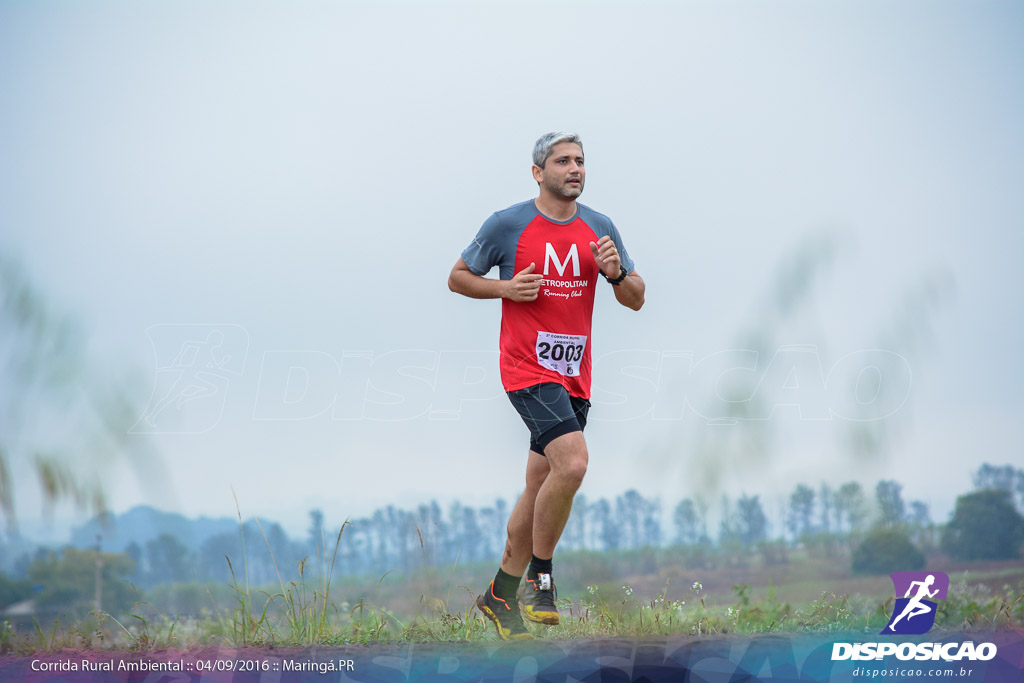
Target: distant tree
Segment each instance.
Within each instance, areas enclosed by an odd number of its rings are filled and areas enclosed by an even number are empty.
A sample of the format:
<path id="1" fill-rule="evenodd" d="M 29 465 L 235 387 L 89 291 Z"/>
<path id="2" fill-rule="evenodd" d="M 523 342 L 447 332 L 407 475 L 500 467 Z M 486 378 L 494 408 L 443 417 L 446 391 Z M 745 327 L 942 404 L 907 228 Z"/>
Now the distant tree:
<path id="1" fill-rule="evenodd" d="M 419 535 L 416 529 L 415 515 L 407 510 L 399 509 L 390 504 L 385 510 L 375 512 L 372 522 L 374 533 L 377 538 L 377 551 L 374 568 L 375 573 L 382 573 L 395 569 L 411 570 L 422 565 L 423 554 L 419 546 Z M 461 508 L 463 516 L 471 515 L 477 536 L 480 528 L 476 524 L 476 511 L 471 508 Z M 478 552 L 483 538 L 478 537 L 474 542 L 474 552 Z"/>
<path id="2" fill-rule="evenodd" d="M 374 565 L 375 552 L 373 546 L 373 538 L 368 532 L 371 521 L 367 518 L 358 518 L 351 521 L 349 529 L 346 533 L 347 543 L 343 542 L 341 549 L 341 568 L 343 573 L 354 574 L 369 572 Z"/>
<path id="3" fill-rule="evenodd" d="M 418 507 L 416 518 L 418 525 L 423 535 L 425 550 L 429 562 L 432 566 L 443 565 L 449 565 L 455 562 L 455 556 L 448 557 L 446 553 L 448 525 L 443 518 L 440 507 L 436 501 L 431 501 L 430 505 L 422 504 Z M 498 500 L 499 505 L 504 505 L 504 500 Z"/>
<path id="4" fill-rule="evenodd" d="M 496 554 L 494 547 L 495 541 L 493 530 L 500 527 L 500 521 L 498 520 L 496 511 L 491 507 L 483 507 L 478 510 L 477 516 L 481 534 L 480 547 L 480 553 L 483 558 L 492 557 Z M 562 537 L 565 538 L 564 532 Z"/>
<path id="5" fill-rule="evenodd" d="M 484 559 L 483 548 L 483 542 L 484 536 L 480 528 L 477 517 L 476 510 L 470 506 L 463 509 L 463 519 L 462 523 L 463 539 L 467 547 L 471 551 L 468 556 L 476 560 L 480 560 Z"/>
<path id="6" fill-rule="evenodd" d="M 195 577 L 192 572 L 193 563 L 189 549 L 180 542 L 177 537 L 167 533 L 163 533 L 156 538 L 146 543 L 146 556 L 148 568 L 148 577 L 151 584 L 187 581 Z"/>
<path id="7" fill-rule="evenodd" d="M 1018 477 L 1024 476 L 1024 472 L 1015 468 L 1011 465 L 995 466 L 985 462 L 972 477 L 975 488 L 980 489 L 994 488 L 1013 492 L 1016 487 Z"/>
<path id="8" fill-rule="evenodd" d="M 831 522 L 836 494 L 827 484 L 823 482 L 818 492 L 819 508 L 819 528 L 822 533 L 828 534 L 831 530 Z"/>
<path id="9" fill-rule="evenodd" d="M 235 568 L 241 569 L 243 560 L 241 556 L 241 540 L 238 532 L 224 532 L 208 537 L 202 544 L 199 551 L 197 573 L 203 578 L 227 583 L 230 579 L 230 570 L 228 562 Z"/>
<path id="10" fill-rule="evenodd" d="M 723 494 L 721 500 L 721 517 L 719 525 L 719 544 L 737 544 L 742 543 L 742 537 L 736 513 L 727 494 Z"/>
<path id="11" fill-rule="evenodd" d="M 906 533 L 900 529 L 879 527 L 869 532 L 852 554 L 852 571 L 857 574 L 887 574 L 896 571 L 913 571 L 923 569 L 925 565 L 925 556 L 911 541 Z"/>
<path id="12" fill-rule="evenodd" d="M 495 520 L 496 524 L 493 531 L 495 544 L 495 547 L 503 551 L 507 535 L 507 522 L 511 512 L 506 501 L 502 498 L 498 498 L 495 503 Z M 586 508 L 586 499 L 582 496 L 577 496 L 582 510 L 585 516 Z"/>
<path id="13" fill-rule="evenodd" d="M 506 528 L 508 517 L 508 510 L 504 500 L 498 499 L 493 507 L 483 508 L 479 511 L 479 520 L 483 541 L 482 541 L 484 549 L 483 553 L 484 557 L 491 557 L 503 551 L 507 533 Z"/>
<path id="14" fill-rule="evenodd" d="M 324 533 L 324 517 L 323 512 L 319 509 L 312 509 L 309 511 L 310 525 L 307 532 L 308 544 L 308 552 L 311 557 L 317 557 L 318 553 L 322 555 L 325 542 Z"/>
<path id="15" fill-rule="evenodd" d="M 661 528 L 659 519 L 660 513 L 660 505 L 656 500 L 644 498 L 638 491 L 632 488 L 617 498 L 615 507 L 617 520 L 619 524 L 621 533 L 620 547 L 636 548 L 643 546 L 654 546 L 660 543 Z"/>
<path id="16" fill-rule="evenodd" d="M 38 561 L 44 561 L 54 555 L 53 550 L 43 547 L 37 547 L 34 552 L 21 554 L 14 564 L 13 575 L 16 577 L 28 577 L 32 564 Z"/>
<path id="17" fill-rule="evenodd" d="M 700 536 L 699 522 L 697 508 L 693 500 L 688 498 L 680 501 L 674 510 L 673 515 L 673 522 L 676 530 L 675 539 L 678 543 L 685 544 L 696 544 Z"/>
<path id="18" fill-rule="evenodd" d="M 42 608 L 57 608 L 72 612 L 85 613 L 94 608 L 97 555 L 96 551 L 67 547 L 59 553 L 45 552 L 33 561 L 28 572 L 30 582 L 41 590 L 33 595 L 37 605 Z M 129 609 L 136 600 L 137 595 L 125 579 L 133 573 L 134 567 L 125 555 L 109 553 L 100 553 L 101 566 L 100 571 L 102 590 L 102 608 L 112 615 Z"/>
<path id="19" fill-rule="evenodd" d="M 910 504 L 910 512 L 908 513 L 907 520 L 912 526 L 921 527 L 926 526 L 931 523 L 929 508 L 927 504 L 921 501 L 912 501 Z"/>
<path id="20" fill-rule="evenodd" d="M 643 534 L 642 545 L 648 547 L 656 547 L 661 545 L 662 536 L 661 521 L 661 509 L 660 502 L 656 499 L 644 499 L 643 504 L 643 518 L 642 522 L 643 526 L 642 532 Z"/>
<path id="21" fill-rule="evenodd" d="M 893 527 L 901 525 L 905 518 L 905 506 L 901 495 L 902 485 L 891 480 L 877 482 L 876 491 L 876 498 L 881 516 L 879 522 L 883 527 Z"/>
<path id="22" fill-rule="evenodd" d="M 943 551 L 958 559 L 977 560 L 1013 559 L 1019 557 L 1021 545 L 1024 540 L 1024 519 L 1015 508 L 1009 490 L 991 488 L 960 496 L 957 500 L 953 517 L 943 532 L 941 543 Z"/>
<path id="23" fill-rule="evenodd" d="M 852 532 L 859 530 L 867 517 L 867 505 L 864 493 L 861 486 L 858 482 L 852 481 L 842 485 L 837 492 L 834 501 L 835 514 L 837 531 L 842 531 L 843 522 L 845 519 L 847 531 Z"/>
<path id="24" fill-rule="evenodd" d="M 594 514 L 594 521 L 598 530 L 599 537 L 602 548 L 606 550 L 613 550 L 621 547 L 621 541 L 620 528 L 613 517 L 611 505 L 606 499 L 600 498 L 592 507 Z"/>
<path id="25" fill-rule="evenodd" d="M 236 535 L 239 549 L 237 556 L 233 555 L 231 559 L 237 580 L 244 581 L 247 574 L 249 582 L 256 585 L 269 583 L 277 581 L 277 575 L 269 556 L 264 538 L 264 533 L 254 521 L 248 521 L 241 527 Z M 195 563 L 192 557 L 182 560 L 188 564 L 187 569 L 169 568 L 163 571 L 169 576 L 162 577 L 159 581 L 154 581 L 150 570 L 150 583 L 157 583 L 170 581 L 175 582 L 192 579 L 194 575 Z M 179 550 L 180 543 L 172 544 L 168 543 L 164 552 L 173 557 L 184 557 L 184 551 Z M 147 560 L 151 562 L 151 542 L 146 545 Z M 169 534 L 164 534 L 172 537 L 177 542 L 177 538 Z M 242 542 L 243 534 L 245 542 L 243 547 Z"/>
<path id="26" fill-rule="evenodd" d="M 588 502 L 585 495 L 581 494 L 577 494 L 573 500 L 572 507 L 569 519 L 563 535 L 563 541 L 566 545 L 566 548 L 579 549 L 584 548 L 586 544 L 587 518 L 589 514 L 588 509 Z"/>
<path id="27" fill-rule="evenodd" d="M 800 536 L 810 533 L 813 527 L 813 518 L 815 494 L 812 488 L 800 483 L 789 497 L 789 511 L 787 515 L 787 524 L 794 541 L 799 540 Z"/>
<path id="28" fill-rule="evenodd" d="M 143 551 L 140 545 L 136 542 L 132 541 L 124 548 L 124 553 L 133 564 L 134 571 L 131 577 L 133 581 L 138 581 L 143 572 Z"/>
<path id="29" fill-rule="evenodd" d="M 367 528 L 368 535 L 373 539 L 372 569 L 373 573 L 382 573 L 396 568 L 397 558 L 396 547 L 398 543 L 398 530 L 395 525 L 396 523 L 393 505 L 388 508 L 374 510 Z"/>
<path id="30" fill-rule="evenodd" d="M 907 516 L 907 523 L 911 530 L 914 540 L 923 547 L 930 547 L 934 545 L 934 541 L 932 537 L 932 523 L 928 505 L 922 501 L 912 501 L 910 504 L 910 510 Z"/>
<path id="31" fill-rule="evenodd" d="M 702 495 L 695 495 L 694 502 L 697 512 L 700 528 L 700 537 L 697 542 L 705 545 L 710 544 L 711 540 L 708 531 L 707 521 L 710 508 L 709 502 Z"/>
<path id="32" fill-rule="evenodd" d="M 973 477 L 973 482 L 976 489 L 995 488 L 1005 490 L 1016 496 L 1018 505 L 1024 510 L 1024 469 L 1015 469 L 1011 465 L 997 466 L 985 463 L 979 469 Z"/>
<path id="33" fill-rule="evenodd" d="M 643 498 L 634 488 L 627 491 L 616 499 L 616 515 L 619 522 L 622 534 L 622 547 L 637 547 L 641 545 L 643 521 L 644 502 Z"/>
<path id="34" fill-rule="evenodd" d="M 293 556 L 291 541 L 279 523 L 273 522 L 258 524 L 261 534 L 257 538 L 259 553 L 264 559 L 265 566 L 276 575 L 278 571 L 285 572 L 292 563 L 305 557 L 305 552 L 297 558 Z"/>
<path id="35" fill-rule="evenodd" d="M 393 505 L 389 516 L 387 508 L 379 508 L 374 510 L 372 515 L 365 521 L 364 530 L 368 543 L 366 552 L 368 563 L 368 570 L 374 574 L 381 574 L 387 571 L 397 569 L 396 562 L 399 530 L 395 527 L 394 510 Z"/>
<path id="36" fill-rule="evenodd" d="M 758 496 L 752 496 L 742 495 L 738 501 L 737 506 L 738 528 L 740 538 L 744 545 L 751 546 L 767 538 L 767 519 Z"/>
<path id="37" fill-rule="evenodd" d="M 29 598 L 32 592 L 32 583 L 26 579 L 20 579 L 10 578 L 0 572 L 0 614 L 8 606 Z"/>

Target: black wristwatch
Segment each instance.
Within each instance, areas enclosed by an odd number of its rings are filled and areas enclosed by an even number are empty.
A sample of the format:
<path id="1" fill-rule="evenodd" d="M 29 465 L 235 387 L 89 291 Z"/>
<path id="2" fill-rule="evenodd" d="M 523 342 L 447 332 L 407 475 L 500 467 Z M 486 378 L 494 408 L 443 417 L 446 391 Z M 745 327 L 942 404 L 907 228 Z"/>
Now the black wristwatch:
<path id="1" fill-rule="evenodd" d="M 607 277 L 602 271 L 602 275 L 612 286 L 617 286 L 627 277 L 628 273 L 626 269 L 620 265 L 620 273 L 618 277 L 614 279 Z"/>

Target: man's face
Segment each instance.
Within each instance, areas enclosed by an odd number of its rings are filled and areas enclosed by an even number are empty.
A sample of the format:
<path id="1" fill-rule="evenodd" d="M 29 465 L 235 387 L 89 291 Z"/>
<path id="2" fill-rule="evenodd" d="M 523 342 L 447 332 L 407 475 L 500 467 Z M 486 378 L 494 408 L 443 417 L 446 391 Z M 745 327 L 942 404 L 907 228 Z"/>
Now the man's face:
<path id="1" fill-rule="evenodd" d="M 582 193 L 585 179 L 584 157 L 581 147 L 574 143 L 564 142 L 553 146 L 551 154 L 547 160 L 543 169 L 533 166 L 535 179 L 549 192 L 556 196 L 568 199 L 575 199 Z"/>

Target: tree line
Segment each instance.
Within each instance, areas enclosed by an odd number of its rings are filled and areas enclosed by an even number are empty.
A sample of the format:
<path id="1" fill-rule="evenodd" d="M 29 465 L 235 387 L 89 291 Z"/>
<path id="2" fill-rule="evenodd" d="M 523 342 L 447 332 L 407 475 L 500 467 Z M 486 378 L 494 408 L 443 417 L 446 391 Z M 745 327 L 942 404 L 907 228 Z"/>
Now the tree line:
<path id="1" fill-rule="evenodd" d="M 758 495 L 724 496 L 714 506 L 702 498 L 685 498 L 672 509 L 670 528 L 664 529 L 661 502 L 631 489 L 614 499 L 577 497 L 559 548 L 560 552 L 585 551 L 611 552 L 670 547 L 687 549 L 687 564 L 707 567 L 720 563 L 761 561 L 766 564 L 785 563 L 794 549 L 853 557 L 854 571 L 892 571 L 895 565 L 923 562 L 923 553 L 939 550 L 964 559 L 1017 558 L 1024 536 L 1024 470 L 985 464 L 974 474 L 972 492 L 959 497 L 951 521 L 936 526 L 924 502 L 904 500 L 899 482 L 880 480 L 870 493 L 855 481 L 838 486 L 797 484 L 772 525 Z M 108 599 L 131 600 L 124 583 L 143 589 L 173 583 L 245 580 L 256 586 L 277 583 L 279 571 L 286 581 L 297 574 L 381 575 L 394 570 L 409 572 L 477 563 L 495 563 L 504 548 L 509 504 L 500 498 L 492 506 L 476 508 L 455 502 L 444 511 L 436 501 L 408 510 L 390 506 L 330 528 L 320 510 L 311 510 L 305 537 L 291 539 L 279 524 L 250 520 L 233 531 L 213 534 L 196 547 L 187 546 L 173 534 L 163 533 L 143 543 L 131 542 L 119 554 L 71 547 L 59 550 L 41 548 L 15 562 L 11 578 L 0 575 L 0 607 L 33 592 L 39 603 L 62 606 L 92 597 L 98 558 Z"/>

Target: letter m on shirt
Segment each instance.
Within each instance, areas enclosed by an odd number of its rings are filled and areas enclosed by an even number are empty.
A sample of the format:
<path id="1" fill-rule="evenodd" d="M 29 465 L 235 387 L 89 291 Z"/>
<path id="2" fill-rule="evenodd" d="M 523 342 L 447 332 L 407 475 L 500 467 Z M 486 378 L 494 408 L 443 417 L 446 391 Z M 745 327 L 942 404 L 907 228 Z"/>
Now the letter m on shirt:
<path id="1" fill-rule="evenodd" d="M 543 273 L 546 277 L 549 273 L 549 264 L 553 261 L 559 276 L 564 276 L 566 266 L 571 261 L 573 265 L 573 277 L 580 277 L 580 268 L 578 252 L 576 243 L 572 245 L 564 261 L 560 260 L 552 244 L 548 242 L 545 249 L 545 260 Z"/>

